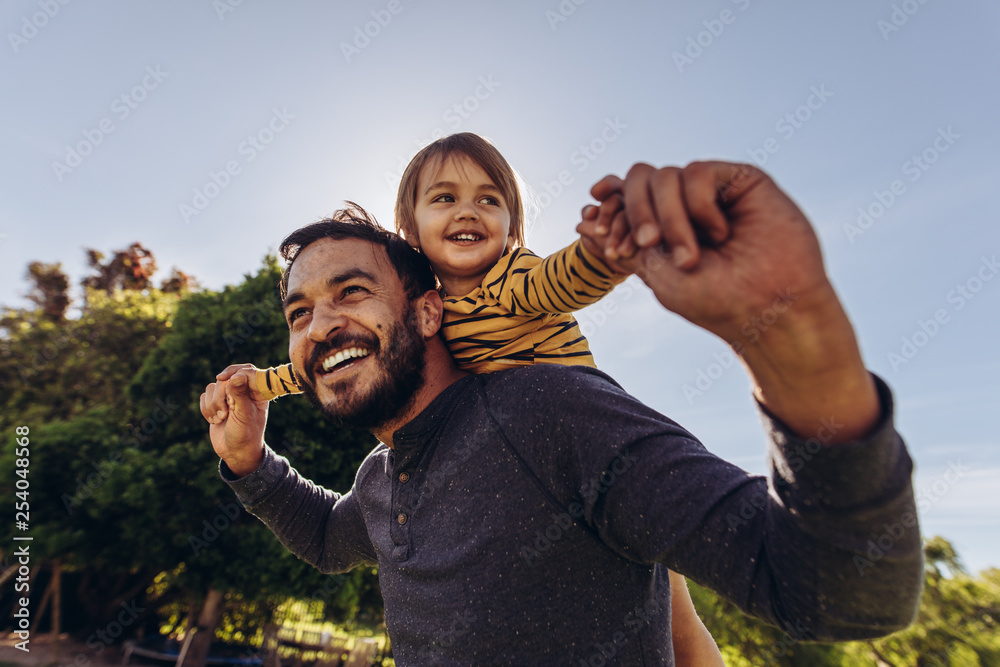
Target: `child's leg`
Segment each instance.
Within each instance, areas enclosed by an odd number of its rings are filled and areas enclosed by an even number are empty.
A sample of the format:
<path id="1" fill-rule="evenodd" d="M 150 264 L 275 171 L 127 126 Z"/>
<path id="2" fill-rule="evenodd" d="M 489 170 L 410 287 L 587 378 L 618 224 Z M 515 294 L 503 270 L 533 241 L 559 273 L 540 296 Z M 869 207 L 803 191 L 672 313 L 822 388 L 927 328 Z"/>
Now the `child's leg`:
<path id="1" fill-rule="evenodd" d="M 671 570 L 669 574 L 671 590 L 672 638 L 676 667 L 725 667 L 721 654 L 714 640 L 695 611 L 684 577 Z"/>

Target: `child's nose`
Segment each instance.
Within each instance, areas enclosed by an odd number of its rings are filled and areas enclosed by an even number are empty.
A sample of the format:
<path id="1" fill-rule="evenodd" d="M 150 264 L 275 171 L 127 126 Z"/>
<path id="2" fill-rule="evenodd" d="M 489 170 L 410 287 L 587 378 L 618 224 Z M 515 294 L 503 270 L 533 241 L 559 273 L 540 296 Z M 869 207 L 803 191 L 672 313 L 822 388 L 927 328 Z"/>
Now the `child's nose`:
<path id="1" fill-rule="evenodd" d="M 474 203 L 470 201 L 463 201 L 456 212 L 456 219 L 478 219 L 478 212 Z"/>

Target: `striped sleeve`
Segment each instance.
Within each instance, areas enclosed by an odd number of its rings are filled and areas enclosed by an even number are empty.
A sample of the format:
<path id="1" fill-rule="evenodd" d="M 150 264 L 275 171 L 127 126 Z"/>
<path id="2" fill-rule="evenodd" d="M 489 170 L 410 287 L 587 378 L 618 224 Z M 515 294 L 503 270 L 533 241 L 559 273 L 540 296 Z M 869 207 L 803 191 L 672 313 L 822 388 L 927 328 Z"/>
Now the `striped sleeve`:
<path id="1" fill-rule="evenodd" d="M 524 248 L 517 248 L 509 259 L 509 266 L 493 279 L 489 276 L 484 286 L 502 306 L 514 315 L 531 315 L 551 313 L 569 313 L 581 309 L 598 301 L 628 276 L 616 273 L 599 258 L 586 250 L 581 241 L 577 240 L 565 248 L 543 259 Z"/>
<path id="2" fill-rule="evenodd" d="M 255 374 L 254 387 L 261 396 L 261 400 L 272 400 L 280 396 L 292 394 L 301 393 L 302 390 L 293 371 L 291 363 L 279 367 L 264 369 L 257 369 Z"/>

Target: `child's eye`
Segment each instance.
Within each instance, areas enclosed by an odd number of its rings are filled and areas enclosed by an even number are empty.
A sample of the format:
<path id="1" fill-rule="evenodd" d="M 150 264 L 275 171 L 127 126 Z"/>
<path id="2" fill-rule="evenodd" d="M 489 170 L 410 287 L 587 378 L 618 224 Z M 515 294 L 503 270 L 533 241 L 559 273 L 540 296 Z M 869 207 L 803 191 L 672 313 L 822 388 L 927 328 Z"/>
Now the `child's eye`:
<path id="1" fill-rule="evenodd" d="M 499 199 L 495 197 L 491 196 L 485 196 L 479 201 L 482 203 L 493 206 L 499 206 L 500 204 Z"/>
<path id="2" fill-rule="evenodd" d="M 431 201 L 436 202 L 443 202 L 450 203 L 455 201 L 453 196 L 449 194 L 443 194 L 436 197 Z"/>

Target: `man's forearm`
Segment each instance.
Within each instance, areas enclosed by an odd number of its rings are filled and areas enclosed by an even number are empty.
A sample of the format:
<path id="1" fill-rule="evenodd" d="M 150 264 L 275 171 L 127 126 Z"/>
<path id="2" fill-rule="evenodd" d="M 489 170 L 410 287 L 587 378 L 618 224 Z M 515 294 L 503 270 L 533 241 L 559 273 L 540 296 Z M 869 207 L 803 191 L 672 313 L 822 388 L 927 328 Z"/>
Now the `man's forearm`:
<path id="1" fill-rule="evenodd" d="M 879 401 L 873 381 L 863 362 L 853 328 L 831 286 L 827 285 L 814 293 L 800 296 L 754 343 L 741 346 L 739 352 L 754 385 L 755 397 L 766 409 L 792 431 L 809 438 L 833 418 L 840 425 L 823 443 L 830 444 L 851 441 L 868 433 L 879 418 Z"/>
<path id="2" fill-rule="evenodd" d="M 247 475 L 238 477 L 228 469 L 228 464 L 220 465 L 220 474 L 233 490 L 244 507 L 262 521 L 288 550 L 324 572 L 339 572 L 346 571 L 363 562 L 374 562 L 375 557 L 357 506 L 350 494 L 343 496 L 315 485 L 301 477 L 284 459 L 265 447 L 260 466 Z"/>
<path id="3" fill-rule="evenodd" d="M 792 610 L 797 602 L 803 607 L 784 623 L 802 622 L 801 637 L 817 635 L 836 640 L 886 634 L 906 626 L 917 612 L 923 579 L 922 546 L 911 479 L 913 464 L 898 433 L 893 429 L 891 395 L 887 386 L 871 377 L 880 405 L 875 424 L 863 438 L 830 447 L 826 443 L 842 424 L 829 420 L 809 437 L 795 437 L 774 420 L 765 419 L 771 435 L 772 496 L 778 499 L 777 511 L 767 523 L 777 530 L 766 550 L 773 558 L 784 599 L 774 610 L 776 614 Z M 799 581 L 782 573 L 806 574 Z"/>

